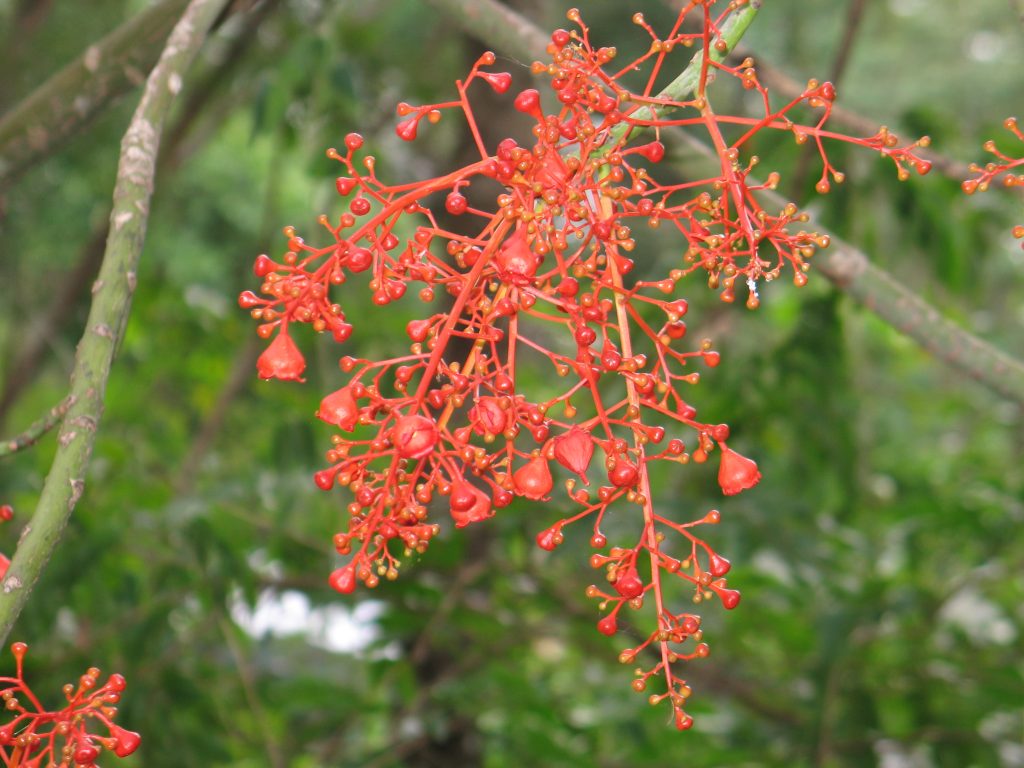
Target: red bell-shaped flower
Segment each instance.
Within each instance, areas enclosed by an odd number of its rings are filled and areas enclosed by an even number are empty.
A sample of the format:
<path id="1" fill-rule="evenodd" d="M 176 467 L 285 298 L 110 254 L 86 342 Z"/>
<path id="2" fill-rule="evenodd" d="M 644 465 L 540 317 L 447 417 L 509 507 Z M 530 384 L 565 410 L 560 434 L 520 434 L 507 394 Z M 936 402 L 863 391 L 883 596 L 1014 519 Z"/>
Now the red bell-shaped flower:
<path id="1" fill-rule="evenodd" d="M 591 461 L 594 451 L 593 439 L 587 431 L 575 425 L 566 433 L 555 438 L 553 442 L 553 451 L 554 457 L 562 466 L 579 475 L 585 484 L 590 484 L 585 474 Z"/>
<path id="2" fill-rule="evenodd" d="M 259 376 L 264 379 L 276 378 L 282 380 L 305 381 L 300 377 L 305 368 L 305 361 L 300 351 L 286 331 L 282 330 L 258 358 L 257 365 Z"/>
<path id="3" fill-rule="evenodd" d="M 324 398 L 317 413 L 317 417 L 326 422 L 337 426 L 346 431 L 352 432 L 358 422 L 359 416 L 359 407 L 350 386 L 345 386 Z"/>
<path id="4" fill-rule="evenodd" d="M 468 482 L 460 481 L 453 486 L 450 498 L 450 510 L 457 528 L 461 528 L 472 523 L 482 521 L 494 515 L 490 497 L 485 493 Z"/>
<path id="5" fill-rule="evenodd" d="M 428 417 L 418 414 L 409 414 L 399 418 L 391 432 L 391 440 L 399 455 L 408 459 L 420 459 L 431 453 L 439 438 L 439 433 L 435 422 Z"/>
<path id="6" fill-rule="evenodd" d="M 754 461 L 728 448 L 725 443 L 720 443 L 721 453 L 718 481 L 725 495 L 735 495 L 756 485 L 762 477 Z"/>
<path id="7" fill-rule="evenodd" d="M 542 500 L 552 491 L 553 481 L 547 460 L 541 454 L 532 457 L 528 463 L 516 471 L 513 475 L 513 481 L 517 493 L 531 500 Z"/>
<path id="8" fill-rule="evenodd" d="M 520 286 L 528 285 L 531 281 L 537 270 L 539 259 L 531 250 L 526 238 L 526 226 L 519 226 L 504 242 L 499 249 L 495 259 L 499 277 L 505 282 Z"/>

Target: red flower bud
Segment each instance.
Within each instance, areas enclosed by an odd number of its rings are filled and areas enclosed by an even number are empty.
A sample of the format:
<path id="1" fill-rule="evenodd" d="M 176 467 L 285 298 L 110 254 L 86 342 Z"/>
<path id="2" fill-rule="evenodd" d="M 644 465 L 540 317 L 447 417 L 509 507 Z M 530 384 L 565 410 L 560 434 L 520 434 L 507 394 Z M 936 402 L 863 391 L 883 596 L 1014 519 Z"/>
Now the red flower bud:
<path id="1" fill-rule="evenodd" d="M 716 577 L 724 576 L 731 569 L 731 564 L 729 560 L 715 553 L 710 556 L 709 563 L 709 569 L 712 575 Z"/>
<path id="2" fill-rule="evenodd" d="M 538 454 L 530 459 L 528 463 L 516 471 L 513 475 L 513 481 L 518 494 L 532 500 L 541 500 L 547 497 L 553 486 L 553 481 L 547 461 L 542 455 Z"/>
<path id="3" fill-rule="evenodd" d="M 510 87 L 512 80 L 511 74 L 506 72 L 492 73 L 480 72 L 479 76 L 487 82 L 492 88 L 496 92 L 503 95 Z"/>
<path id="4" fill-rule="evenodd" d="M 415 342 L 422 342 L 427 339 L 431 326 L 432 318 L 421 319 L 409 321 L 406 327 L 406 331 L 411 340 Z"/>
<path id="5" fill-rule="evenodd" d="M 282 330 L 258 358 L 257 365 L 259 376 L 264 379 L 276 378 L 282 380 L 294 380 L 302 382 L 301 375 L 305 368 L 305 361 L 301 353 L 286 331 Z"/>
<path id="6" fill-rule="evenodd" d="M 110 736 L 115 739 L 114 753 L 119 757 L 126 757 L 135 752 L 141 742 L 141 738 L 139 734 L 116 725 L 112 724 L 109 728 Z"/>
<path id="7" fill-rule="evenodd" d="M 76 764 L 81 765 L 89 765 L 94 763 L 99 756 L 100 750 L 89 741 L 82 741 L 74 753 L 73 758 Z"/>
<path id="8" fill-rule="evenodd" d="M 501 434 L 508 426 L 509 414 L 507 410 L 503 408 L 497 398 L 484 396 L 479 398 L 468 414 L 475 431 L 480 434 L 488 434 L 494 436 Z"/>
<path id="9" fill-rule="evenodd" d="M 345 386 L 324 398 L 317 413 L 317 417 L 329 424 L 333 424 L 345 431 L 352 432 L 359 420 L 359 407 L 350 386 Z"/>
<path id="10" fill-rule="evenodd" d="M 735 495 L 756 485 L 762 477 L 755 462 L 728 448 L 725 443 L 720 443 L 721 453 L 718 481 L 725 495 Z"/>
<path id="11" fill-rule="evenodd" d="M 265 255 L 259 255 L 255 261 L 253 269 L 254 272 L 257 277 L 264 277 L 277 269 L 278 265 Z"/>
<path id="12" fill-rule="evenodd" d="M 644 590 L 643 582 L 641 581 L 635 568 L 630 567 L 626 572 L 618 576 L 614 584 L 616 590 L 624 599 L 633 599 L 642 595 Z"/>
<path id="13" fill-rule="evenodd" d="M 435 422 L 430 418 L 417 414 L 408 414 L 398 419 L 391 432 L 391 441 L 400 456 L 410 459 L 420 459 L 430 454 L 439 439 L 439 433 Z"/>
<path id="14" fill-rule="evenodd" d="M 536 539 L 538 546 L 543 549 L 549 551 L 553 551 L 564 540 L 560 527 L 554 526 L 537 534 Z"/>
<path id="15" fill-rule="evenodd" d="M 483 521 L 494 514 L 490 497 L 482 491 L 469 483 L 463 481 L 454 485 L 450 496 L 450 510 L 457 528 L 462 528 L 471 523 Z"/>
<path id="16" fill-rule="evenodd" d="M 617 619 L 615 614 L 609 614 L 601 619 L 597 624 L 597 628 L 599 632 L 607 636 L 613 636 L 617 631 Z"/>
<path id="17" fill-rule="evenodd" d="M 122 674 L 114 673 L 109 678 L 107 682 L 106 687 L 115 692 L 122 692 L 126 687 L 126 681 Z"/>
<path id="18" fill-rule="evenodd" d="M 563 466 L 580 476 L 585 484 L 590 484 L 585 475 L 588 468 L 594 452 L 594 446 L 593 439 L 587 431 L 575 425 L 566 433 L 555 438 L 553 442 L 553 448 L 554 458 Z"/>
<path id="19" fill-rule="evenodd" d="M 631 462 L 624 460 L 618 460 L 609 472 L 609 479 L 611 483 L 617 487 L 623 488 L 634 486 L 637 482 L 639 475 L 639 471 L 636 465 Z"/>
<path id="20" fill-rule="evenodd" d="M 355 590 L 356 584 L 356 580 L 354 566 L 350 564 L 335 570 L 331 575 L 329 579 L 330 586 L 342 594 L 350 594 Z"/>
<path id="21" fill-rule="evenodd" d="M 543 120 L 543 113 L 540 107 L 540 99 L 539 92 L 535 89 L 527 89 L 518 94 L 513 103 L 516 110 L 533 116 L 540 120 Z"/>
<path id="22" fill-rule="evenodd" d="M 741 597 L 741 593 L 737 590 L 726 588 L 724 587 L 725 581 L 721 580 L 722 581 L 711 584 L 710 587 L 720 599 L 724 607 L 728 610 L 732 610 L 739 604 Z"/>

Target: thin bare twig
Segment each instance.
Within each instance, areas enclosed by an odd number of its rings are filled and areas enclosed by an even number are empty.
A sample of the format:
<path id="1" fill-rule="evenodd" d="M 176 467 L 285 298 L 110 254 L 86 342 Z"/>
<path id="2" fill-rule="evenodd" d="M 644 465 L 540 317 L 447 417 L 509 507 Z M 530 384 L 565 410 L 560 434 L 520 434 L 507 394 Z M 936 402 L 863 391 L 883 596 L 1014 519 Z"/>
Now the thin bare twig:
<path id="1" fill-rule="evenodd" d="M 0 442 L 0 459 L 30 447 L 59 423 L 74 402 L 73 396 L 69 395 L 32 424 L 19 435 Z"/>

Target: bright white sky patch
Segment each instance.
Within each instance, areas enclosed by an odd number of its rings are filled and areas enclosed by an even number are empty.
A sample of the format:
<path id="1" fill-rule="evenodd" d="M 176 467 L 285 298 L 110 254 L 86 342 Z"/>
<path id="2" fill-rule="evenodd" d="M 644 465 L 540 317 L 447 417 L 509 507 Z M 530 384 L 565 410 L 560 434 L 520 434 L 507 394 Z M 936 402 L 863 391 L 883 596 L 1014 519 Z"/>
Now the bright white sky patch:
<path id="1" fill-rule="evenodd" d="M 234 622 L 252 637 L 260 638 L 269 634 L 276 637 L 302 635 L 311 644 L 332 652 L 353 653 L 364 649 L 380 635 L 375 621 L 384 613 L 384 603 L 374 600 L 363 600 L 351 606 L 333 605 L 314 607 L 304 593 L 294 590 L 277 591 L 267 590 L 261 593 L 254 608 L 250 608 L 238 594 L 231 601 L 230 612 Z"/>

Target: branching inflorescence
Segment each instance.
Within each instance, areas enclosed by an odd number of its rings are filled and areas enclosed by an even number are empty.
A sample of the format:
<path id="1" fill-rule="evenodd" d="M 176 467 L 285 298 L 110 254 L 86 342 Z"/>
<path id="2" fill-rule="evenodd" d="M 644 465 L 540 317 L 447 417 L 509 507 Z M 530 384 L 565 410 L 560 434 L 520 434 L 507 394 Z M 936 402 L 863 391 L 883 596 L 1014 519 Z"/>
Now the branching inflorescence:
<path id="1" fill-rule="evenodd" d="M 22 768 L 93 768 L 105 750 L 119 757 L 125 757 L 135 752 L 141 740 L 138 734 L 120 727 L 114 722 L 117 712 L 116 705 L 126 684 L 122 675 L 114 674 L 99 686 L 100 670 L 93 667 L 80 677 L 77 686 L 70 683 L 63 687 L 67 705 L 57 710 L 47 710 L 24 680 L 23 661 L 28 648 L 26 644 L 18 642 L 10 646 L 17 664 L 15 677 L 0 677 L 0 693 L 8 713 L 14 717 L 0 727 L 0 756 L 3 766 Z M 97 725 L 105 734 L 94 732 Z"/>
<path id="2" fill-rule="evenodd" d="M 792 269 L 795 284 L 804 285 L 810 258 L 828 239 L 798 227 L 808 220 L 793 204 L 772 212 L 758 204 L 757 190 L 776 187 L 778 173 L 756 184 L 750 174 L 758 158 L 743 155 L 761 130 L 781 130 L 817 145 L 823 164 L 819 192 L 843 178 L 825 153 L 828 140 L 841 140 L 874 149 L 894 162 L 901 177 L 929 168 L 913 151 L 927 140 L 901 147 L 885 128 L 871 138 L 848 138 L 824 128 L 835 96 L 832 84 L 811 81 L 801 97 L 774 109 L 751 60 L 732 67 L 723 61 L 758 9 L 747 2 L 688 2 L 668 35 L 659 36 L 639 13 L 632 20 L 651 37 L 648 52 L 620 67 L 614 48 L 594 46 L 577 10 L 567 15 L 576 28 L 552 33 L 549 63 L 534 63 L 533 74 L 548 77 L 549 95 L 530 89 L 515 95 L 513 106 L 535 122 L 529 141 L 507 139 L 487 148 L 474 121 L 470 92 L 485 85 L 500 94 L 511 88 L 510 74 L 490 71 L 496 57 L 485 53 L 457 87 L 458 98 L 443 104 L 398 107 L 397 135 L 411 142 L 424 120 L 435 123 L 445 111 L 462 112 L 481 158 L 441 176 L 392 187 L 382 182 L 359 134 L 348 134 L 343 149 L 327 151 L 345 169 L 336 186 L 349 205 L 337 223 L 320 216 L 329 243 L 313 247 L 287 227 L 288 249 L 278 261 L 260 255 L 254 266 L 262 287 L 239 298 L 272 341 L 257 363 L 261 377 L 301 381 L 306 362 L 290 335 L 296 324 L 308 324 L 343 344 L 354 330 L 332 295 L 339 286 L 366 273 L 374 304 L 429 307 L 407 323 L 408 347 L 390 359 L 340 358 L 348 383 L 322 400 L 317 416 L 340 430 L 315 481 L 324 490 L 343 485 L 352 493 L 347 530 L 335 536 L 336 549 L 349 559 L 329 579 L 342 594 L 398 576 L 401 556 L 423 551 L 440 529 L 430 518 L 432 504 L 442 496 L 457 528 L 485 520 L 518 498 L 544 502 L 564 492 L 576 510 L 536 535 L 540 548 L 554 550 L 571 522 L 589 526 L 593 568 L 603 571 L 605 581 L 586 590 L 600 605 L 599 632 L 614 636 L 624 611 L 654 605 L 653 618 L 640 643 L 620 653 L 623 663 L 640 663 L 632 687 L 671 705 L 679 729 L 693 724 L 684 707 L 690 692 L 676 662 L 708 655 L 698 614 L 669 607 L 670 598 L 685 589 L 696 604 L 715 596 L 730 610 L 740 597 L 725 581 L 731 564 L 696 532 L 721 520 L 717 510 L 680 518 L 679 504 L 662 505 L 650 479 L 656 464 L 704 463 L 718 451 L 718 481 L 725 496 L 753 487 L 761 477 L 755 462 L 728 447 L 729 427 L 700 421 L 685 389 L 720 361 L 709 340 L 689 344 L 681 281 L 698 270 L 727 303 L 746 285 L 748 308 L 758 306 L 758 287 Z M 705 130 L 721 161 L 716 177 L 682 181 L 656 171 L 665 154 L 662 132 L 680 128 Z M 651 276 L 653 258 L 637 260 L 635 227 L 669 228 L 680 236 L 680 255 L 666 274 Z M 719 115 L 711 108 L 710 85 L 727 76 L 760 96 L 763 116 Z M 660 91 L 654 89 L 672 54 L 687 48 L 695 54 L 683 73 Z M 466 187 L 496 183 L 502 188 L 491 208 L 470 206 Z M 557 375 L 527 391 L 522 371 L 547 368 Z M 460 229 L 446 228 L 430 206 L 441 204 Z M 632 531 L 613 546 L 602 530 Z M 800 109 L 815 117 L 807 125 L 790 117 Z"/>
<path id="3" fill-rule="evenodd" d="M 1024 187 L 1024 155 L 1014 157 L 1000 150 L 993 139 L 984 144 L 984 149 L 998 160 L 987 163 L 984 167 L 972 163 L 971 170 L 977 175 L 963 182 L 962 187 L 965 193 L 970 195 L 978 191 L 986 191 L 994 180 L 1000 179 L 1005 187 Z M 1004 127 L 1015 136 L 1018 141 L 1024 142 L 1024 135 L 1015 117 L 1009 117 L 1004 122 Z M 1024 224 L 1013 226 L 1012 233 L 1014 238 L 1024 239 Z M 1024 249 L 1024 241 L 1020 245 Z"/>
<path id="4" fill-rule="evenodd" d="M 98 688 L 100 669 L 91 668 L 79 678 L 78 685 L 66 684 L 63 691 L 67 704 L 59 710 L 47 710 L 24 680 L 23 662 L 29 646 L 17 641 L 10 647 L 16 662 L 15 677 L 0 676 L 0 693 L 5 711 L 14 718 L 0 726 L 0 760 L 5 768 L 94 768 L 104 749 L 119 757 L 125 757 L 135 752 L 141 741 L 140 735 L 115 724 L 116 706 L 127 683 L 121 674 L 113 674 Z M 11 505 L 0 505 L 0 524 L 11 521 L 14 513 Z M 10 567 L 10 559 L 0 552 L 0 578 Z M 89 731 L 97 725 L 106 730 L 105 736 Z"/>

